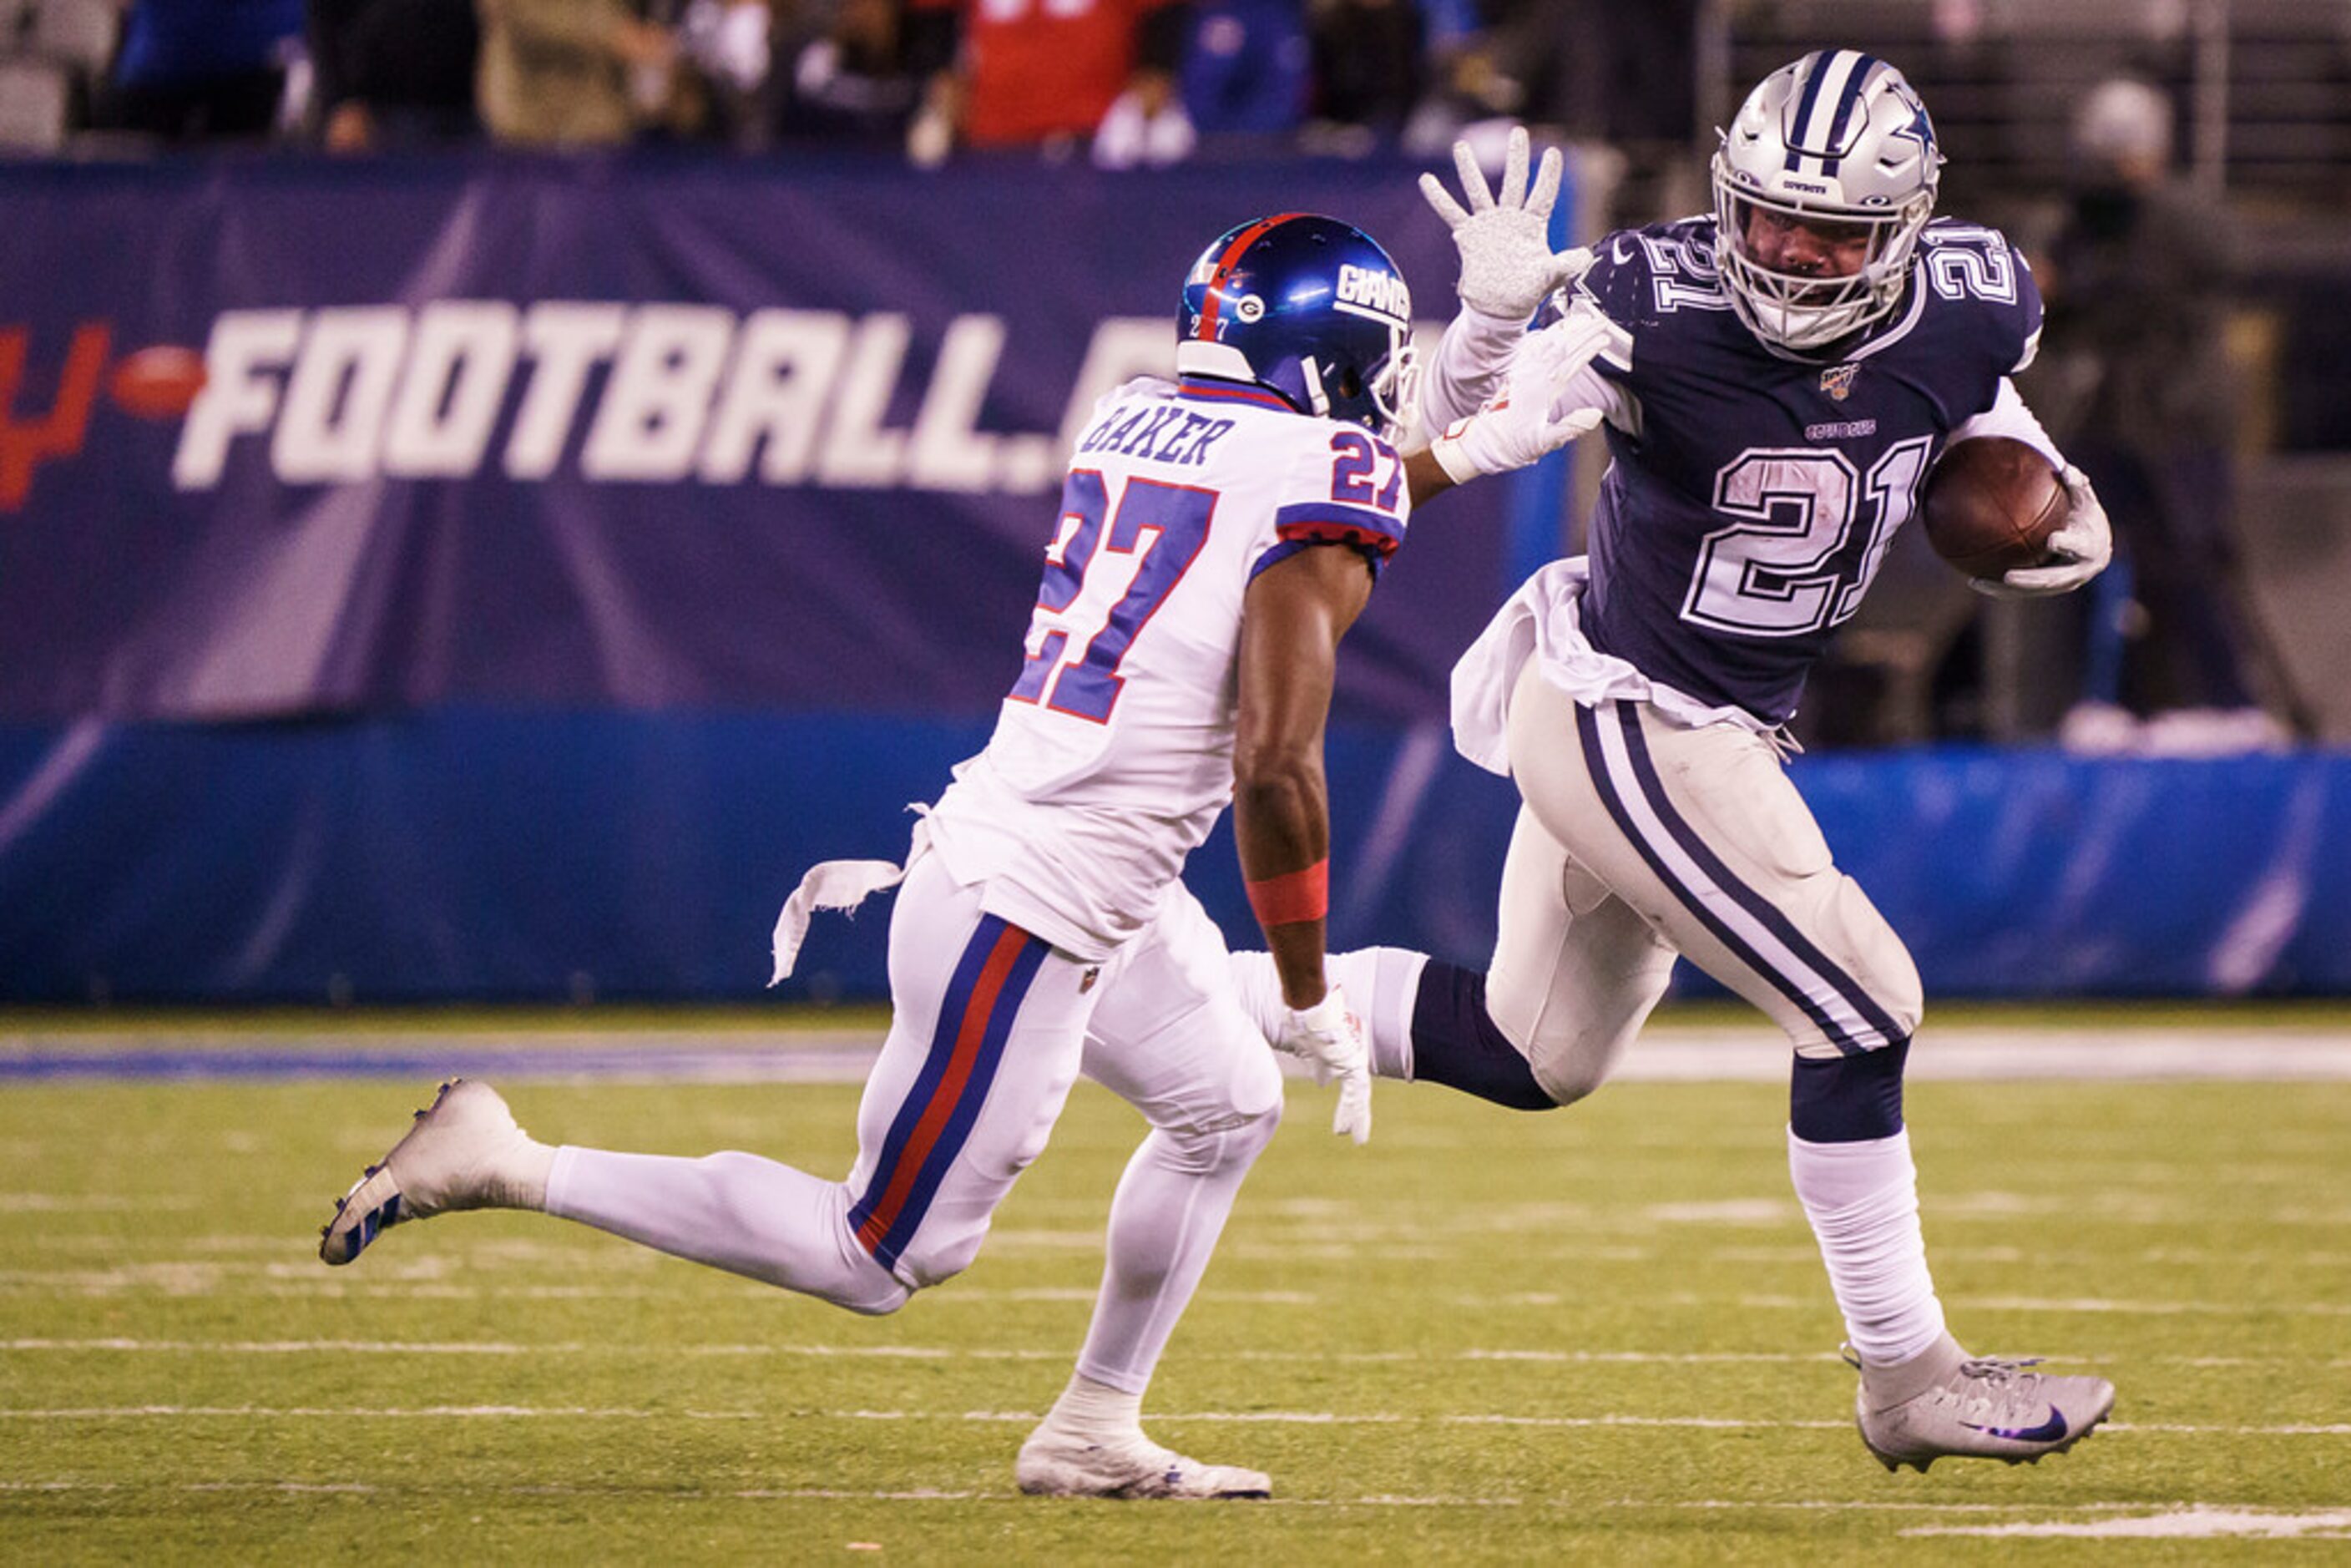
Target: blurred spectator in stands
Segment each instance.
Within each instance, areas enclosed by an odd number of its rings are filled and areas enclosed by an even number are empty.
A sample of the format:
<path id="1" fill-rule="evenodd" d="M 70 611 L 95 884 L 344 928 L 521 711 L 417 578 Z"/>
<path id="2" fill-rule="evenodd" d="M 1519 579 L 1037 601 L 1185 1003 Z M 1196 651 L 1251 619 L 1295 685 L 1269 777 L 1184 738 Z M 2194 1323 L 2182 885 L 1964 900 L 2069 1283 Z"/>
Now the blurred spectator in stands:
<path id="1" fill-rule="evenodd" d="M 1426 83 L 1422 15 L 1415 0 L 1310 0 L 1308 10 L 1313 47 L 1315 125 L 1307 142 L 1311 149 L 1361 156 L 1379 143 L 1395 140 L 1420 100 Z"/>
<path id="2" fill-rule="evenodd" d="M 982 150 L 1034 147 L 1058 156 L 1091 138 L 1094 161 L 1108 167 L 1173 163 L 1191 155 L 1196 137 L 1176 87 L 1191 16 L 1186 0 L 909 0 L 906 22 L 909 68 L 923 85 L 921 104 L 908 131 L 908 157 L 919 166 L 935 166 L 956 145 Z"/>
<path id="3" fill-rule="evenodd" d="M 1704 160 L 1689 157 L 1695 125 L 1698 0 L 1420 0 L 1420 95 L 1402 136 L 1403 150 L 1415 157 L 1439 158 L 1457 138 L 1500 146 L 1503 121 L 1526 121 L 1580 144 L 1579 183 L 1601 204 L 1586 215 L 1595 231 L 1696 211 L 1705 204 Z M 1338 49 L 1351 47 L 1350 28 L 1341 28 L 1330 41 Z"/>
<path id="4" fill-rule="evenodd" d="M 266 138 L 277 123 L 288 52 L 298 48 L 304 28 L 303 0 L 133 0 L 124 20 L 123 37 L 109 84 L 93 118 L 105 128 L 135 131 L 172 142 L 226 138 Z"/>
<path id="5" fill-rule="evenodd" d="M 1302 0 L 1195 0 L 1191 41 L 1181 69 L 1184 106 L 1205 145 L 1229 139 L 1286 140 L 1305 122 L 1312 80 L 1313 60 Z"/>
<path id="6" fill-rule="evenodd" d="M 745 147 L 765 143 L 772 113 L 767 99 L 773 57 L 773 14 L 769 0 L 684 0 L 666 19 L 673 23 L 686 69 L 680 72 L 677 92 L 681 111 L 673 117 L 674 130 Z"/>
<path id="7" fill-rule="evenodd" d="M 310 52 L 321 141 L 330 152 L 350 152 L 423 145 L 471 137 L 479 130 L 474 106 L 478 40 L 474 0 L 308 0 Z"/>
<path id="8" fill-rule="evenodd" d="M 1525 84 L 1502 57 L 1514 47 L 1488 25 L 1488 15 L 1470 0 L 1422 0 L 1426 85 L 1403 136 L 1404 151 L 1415 157 L 1441 160 L 1454 141 L 1467 135 L 1475 142 L 1491 142 L 1495 150 L 1491 172 L 1499 171 L 1509 127 L 1524 120 L 1548 120 L 1525 114 L 1528 99 Z"/>
<path id="9" fill-rule="evenodd" d="M 904 141 L 915 99 L 915 83 L 904 68 L 900 6 L 896 0 L 841 0 L 815 34 L 792 50 L 788 80 L 781 84 L 778 128 L 785 136 L 896 144 Z"/>
<path id="10" fill-rule="evenodd" d="M 482 122 L 501 141 L 537 146 L 612 145 L 630 140 L 641 118 L 657 112 L 671 92 L 679 48 L 672 31 L 641 17 L 624 0 L 479 0 L 481 32 L 476 101 Z"/>
<path id="11" fill-rule="evenodd" d="M 1487 0 L 1489 25 L 1474 54 L 1453 68 L 1490 102 L 1504 103 L 1514 88 L 1520 100 L 1503 112 L 1555 128 L 1574 141 L 1609 150 L 1625 160 L 1617 211 L 1593 214 L 1596 229 L 1679 215 L 1704 206 L 1703 160 L 1687 155 L 1697 127 L 1696 86 L 1698 0 Z"/>
<path id="12" fill-rule="evenodd" d="M 2077 178 L 2038 278 L 2048 305 L 2040 383 L 2056 392 L 2052 431 L 2097 486 L 2113 518 L 2121 558 L 2090 610 L 2095 619 L 2080 701 L 2060 732 L 2068 745 L 2096 750 L 2224 751 L 2280 743 L 2288 728 L 2260 704 L 2257 684 L 2289 716 L 2295 707 L 2246 596 L 2231 525 L 2231 453 L 2238 398 L 2221 333 L 2231 262 L 2228 215 L 2172 173 L 2173 108 L 2165 93 L 2138 80 L 2111 78 L 2085 96 L 2072 129 Z"/>
<path id="13" fill-rule="evenodd" d="M 772 109 L 766 99 L 771 64 L 771 10 L 769 0 L 636 0 L 642 19 L 664 32 L 674 43 L 671 62 L 665 69 L 634 68 L 630 79 L 640 134 L 664 140 L 716 141 L 745 148 L 763 145 L 768 139 Z"/>

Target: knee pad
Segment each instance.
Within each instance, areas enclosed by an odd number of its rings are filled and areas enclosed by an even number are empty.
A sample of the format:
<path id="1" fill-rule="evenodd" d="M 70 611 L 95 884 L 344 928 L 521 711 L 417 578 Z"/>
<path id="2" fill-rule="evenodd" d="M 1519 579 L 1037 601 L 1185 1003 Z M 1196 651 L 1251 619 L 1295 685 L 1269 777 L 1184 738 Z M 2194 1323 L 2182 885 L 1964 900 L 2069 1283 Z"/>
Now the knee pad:
<path id="1" fill-rule="evenodd" d="M 887 1284 L 853 1294 L 840 1294 L 829 1298 L 834 1304 L 860 1315 L 873 1317 L 893 1315 L 912 1299 L 914 1289 L 904 1282 L 884 1274 Z"/>
<path id="2" fill-rule="evenodd" d="M 1882 1044 L 1907 1043 L 1916 1032 L 1924 1013 L 1923 984 L 1907 948 L 1855 880 L 1841 873 L 1834 873 L 1834 881 L 1826 892 L 1823 919 L 1837 939 L 1831 954 L 1842 947 L 1847 971 L 1873 1005 L 1893 1024 L 1893 1032 Z M 1810 1033 L 1794 1040 L 1800 1051 L 1811 1057 L 1837 1048 L 1825 1038 Z"/>
<path id="3" fill-rule="evenodd" d="M 1155 1127 L 1167 1157 L 1183 1169 L 1204 1175 L 1233 1163 L 1252 1161 L 1271 1141 L 1283 1113 L 1283 1081 L 1270 1051 L 1260 1048 L 1238 1054 L 1220 1104 L 1186 1118 L 1183 1123 Z"/>
<path id="4" fill-rule="evenodd" d="M 1593 1057 L 1589 1052 L 1563 1053 L 1555 1060 L 1545 1060 L 1535 1076 L 1555 1104 L 1562 1107 L 1573 1104 L 1594 1092 L 1605 1080 L 1606 1074 L 1602 1065 L 1608 1058 Z"/>
<path id="5" fill-rule="evenodd" d="M 1493 1029 L 1523 1063 L 1526 1075 L 1525 1088 L 1543 1097 L 1539 1101 L 1488 1093 L 1484 1096 L 1514 1108 L 1544 1109 L 1572 1105 L 1601 1088 L 1622 1047 L 1614 1045 L 1591 1050 L 1592 1034 L 1561 1030 L 1554 1021 L 1548 1030 L 1537 1024 L 1543 1013 L 1540 1006 L 1513 1008 L 1506 1003 L 1491 1008 Z M 1503 1080 L 1515 1084 L 1519 1071 L 1510 1062 L 1497 1059 Z M 1646 1009 L 1625 1028 L 1627 1039 L 1646 1018 Z"/>
<path id="6" fill-rule="evenodd" d="M 1270 1139 L 1281 1116 L 1284 1098 L 1282 1075 L 1270 1050 L 1253 1040 L 1249 1048 L 1238 1053 L 1228 1079 L 1227 1091 L 1229 1118 L 1226 1124 L 1263 1122 L 1265 1137 Z"/>
<path id="7" fill-rule="evenodd" d="M 984 1225 L 976 1230 L 930 1237 L 919 1230 L 910 1244 L 899 1254 L 893 1271 L 902 1289 L 909 1293 L 942 1284 L 967 1270 L 976 1259 L 985 1240 L 987 1228 Z M 893 1306 L 878 1309 L 874 1315 L 897 1310 Z"/>

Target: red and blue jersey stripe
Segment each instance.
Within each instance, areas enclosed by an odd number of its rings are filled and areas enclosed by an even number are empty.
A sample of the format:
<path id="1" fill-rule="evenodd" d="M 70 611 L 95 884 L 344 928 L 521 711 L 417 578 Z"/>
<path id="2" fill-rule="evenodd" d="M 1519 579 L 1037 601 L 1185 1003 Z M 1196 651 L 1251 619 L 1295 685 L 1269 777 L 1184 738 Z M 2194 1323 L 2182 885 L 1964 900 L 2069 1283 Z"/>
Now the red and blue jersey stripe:
<path id="1" fill-rule="evenodd" d="M 1215 403 L 1238 403 L 1263 407 L 1284 413 L 1298 413 L 1286 399 L 1277 392 L 1258 384 L 1187 375 L 1179 379 L 1179 397 L 1187 401 Z"/>

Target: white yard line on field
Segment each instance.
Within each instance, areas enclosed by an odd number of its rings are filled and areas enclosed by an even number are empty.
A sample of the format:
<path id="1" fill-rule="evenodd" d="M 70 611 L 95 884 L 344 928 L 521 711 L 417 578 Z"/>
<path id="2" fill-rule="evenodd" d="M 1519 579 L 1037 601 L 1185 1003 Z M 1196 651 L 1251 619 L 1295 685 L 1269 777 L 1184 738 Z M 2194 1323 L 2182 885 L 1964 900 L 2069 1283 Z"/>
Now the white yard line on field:
<path id="1" fill-rule="evenodd" d="M 401 1341 L 318 1339 L 270 1341 L 214 1341 L 110 1336 L 91 1338 L 29 1337 L 0 1341 L 0 1352 L 121 1354 L 520 1356 L 527 1355 L 639 1356 L 652 1354 L 694 1358 L 803 1357 L 815 1359 L 939 1361 L 1020 1361 L 1065 1359 L 1066 1350 L 890 1344 L 828 1344 L 788 1342 L 641 1344 L 623 1341 L 517 1343 L 487 1341 Z M 1834 1352 L 1719 1353 L 1579 1350 L 1473 1346 L 1442 1351 L 1333 1351 L 1320 1359 L 1353 1364 L 1476 1363 L 1612 1365 L 1844 1364 Z M 2258 1357 L 2155 1354 L 2132 1357 L 2133 1363 L 2210 1368 L 2291 1365 L 2309 1370 L 2351 1371 L 2351 1356 L 2314 1362 L 2297 1356 Z M 1237 1349 L 1219 1353 L 1219 1360 L 1295 1362 L 1295 1351 Z M 2059 1354 L 2045 1358 L 2057 1363 L 2097 1364 L 2095 1355 Z"/>
<path id="2" fill-rule="evenodd" d="M 782 1421 L 808 1420 L 1025 1424 L 1041 1419 L 1037 1412 L 850 1409 L 818 1412 L 492 1405 L 396 1406 L 148 1406 L 0 1409 L 0 1421 L 98 1421 L 122 1419 L 441 1419 Z M 1719 1430 L 1844 1430 L 1850 1420 L 1762 1420 L 1723 1416 L 1520 1416 L 1494 1413 L 1353 1413 L 1300 1411 L 1203 1411 L 1156 1413 L 1156 1423 L 1346 1427 L 1425 1424 L 1571 1429 L 1643 1428 Z M 2262 1437 L 2351 1437 L 2351 1424 L 2205 1425 L 2107 1423 L 2099 1429 L 2105 1434 Z"/>
<path id="3" fill-rule="evenodd" d="M 2116 1538 L 2223 1537 L 2333 1539 L 2351 1531 L 2351 1510 L 2297 1514 L 2273 1508 L 2186 1501 L 2149 1515 L 2147 1503 L 1982 1503 L 1835 1498 L 1801 1500 L 1592 1499 L 1573 1497 L 1370 1494 L 1338 1498 L 1274 1497 L 1245 1505 L 1270 1509 L 1531 1509 L 1580 1514 L 1703 1511 L 1727 1515 L 1837 1512 L 1964 1521 L 2030 1512 L 2038 1520 L 1974 1525 L 1923 1524 L 1904 1528 L 1902 1534 Z M 0 1479 L 0 1495 L 257 1494 L 627 1501 L 781 1501 L 919 1503 L 996 1503 L 1031 1510 L 1053 1506 L 1003 1490 L 791 1488 L 698 1489 L 523 1485 L 492 1486 L 266 1479 L 127 1482 Z"/>
<path id="4" fill-rule="evenodd" d="M 1905 1536 L 2060 1537 L 2107 1539 L 2351 1539 L 2351 1509 L 2297 1514 L 2268 1510 L 2237 1510 L 2199 1505 L 2156 1513 L 2091 1521 L 2038 1521 L 1970 1526 L 1921 1526 L 1904 1530 Z"/>
<path id="5" fill-rule="evenodd" d="M 413 1264 L 406 1278 L 329 1271 L 308 1262 L 267 1262 L 256 1268 L 206 1260 L 158 1260 L 100 1270 L 0 1270 L 0 1291 L 104 1296 L 147 1291 L 172 1297 L 242 1295 L 285 1299 L 501 1300 L 638 1300 L 684 1296 L 683 1289 L 654 1286 L 580 1284 L 479 1284 L 451 1280 L 449 1260 L 434 1258 Z M 2351 1303 L 2335 1301 L 2162 1301 L 2125 1299 L 1952 1296 L 1948 1304 L 1964 1310 L 2031 1312 L 2043 1314 L 2246 1317 L 2351 1317 Z M 940 1305 L 996 1306 L 1004 1302 L 1090 1304 L 1099 1292 L 1092 1287 L 988 1289 L 960 1287 L 925 1298 Z M 1447 1297 L 1449 1305 L 1471 1311 L 1543 1311 L 1565 1304 L 1571 1298 L 1558 1291 L 1519 1291 L 1501 1294 L 1470 1293 Z M 1202 1302 L 1312 1309 L 1328 1303 L 1324 1294 L 1297 1291 L 1207 1291 L 1196 1296 Z M 1818 1312 L 1822 1302 L 1814 1295 L 1748 1293 L 1735 1299 L 1747 1311 Z M 744 1281 L 738 1287 L 745 1295 L 765 1294 L 764 1288 Z"/>

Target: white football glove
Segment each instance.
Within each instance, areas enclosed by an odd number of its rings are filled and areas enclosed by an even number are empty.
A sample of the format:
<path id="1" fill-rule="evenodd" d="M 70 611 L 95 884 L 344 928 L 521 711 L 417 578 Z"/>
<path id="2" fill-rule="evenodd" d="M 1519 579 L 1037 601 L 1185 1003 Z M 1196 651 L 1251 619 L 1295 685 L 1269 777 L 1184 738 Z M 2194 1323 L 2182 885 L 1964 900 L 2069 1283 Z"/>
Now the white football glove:
<path id="1" fill-rule="evenodd" d="M 1371 1068 L 1369 1050 L 1360 1021 L 1348 1010 L 1342 990 L 1334 984 L 1322 1001 L 1306 1009 L 1285 1009 L 1279 1030 L 1270 1042 L 1276 1051 L 1300 1057 L 1311 1066 L 1317 1083 L 1326 1083 L 1337 1076 L 1342 1085 L 1332 1125 L 1333 1134 L 1350 1135 L 1358 1145 L 1367 1141 L 1371 1131 Z"/>
<path id="2" fill-rule="evenodd" d="M 1448 225 L 1461 258 L 1461 272 L 1456 293 L 1464 304 L 1484 315 L 1520 321 L 1529 319 L 1551 291 L 1578 278 L 1594 259 L 1588 248 L 1552 253 L 1547 233 L 1562 180 L 1562 160 L 1558 148 L 1546 149 L 1531 190 L 1527 180 L 1530 146 L 1526 129 L 1515 126 L 1510 133 L 1499 193 L 1491 193 L 1468 141 L 1456 141 L 1453 153 L 1468 206 L 1466 211 L 1434 173 L 1422 173 L 1419 186 L 1431 206 Z"/>
<path id="3" fill-rule="evenodd" d="M 1502 370 L 1500 387 L 1475 413 L 1455 422 L 1431 443 L 1431 454 L 1455 483 L 1526 466 L 1601 423 L 1604 416 L 1600 409 L 1570 402 L 1568 382 L 1605 350 L 1629 354 L 1630 335 L 1586 303 L 1554 324 L 1519 339 Z"/>
<path id="4" fill-rule="evenodd" d="M 2072 507 L 2066 523 L 2049 537 L 2050 564 L 2011 569 L 1996 579 L 1970 579 L 1970 586 L 1982 594 L 1998 599 L 2042 597 L 2070 591 L 2088 582 L 2105 568 L 2112 557 L 2113 540 L 2110 523 L 2086 476 L 2076 467 L 2068 465 L 2063 476 Z"/>

